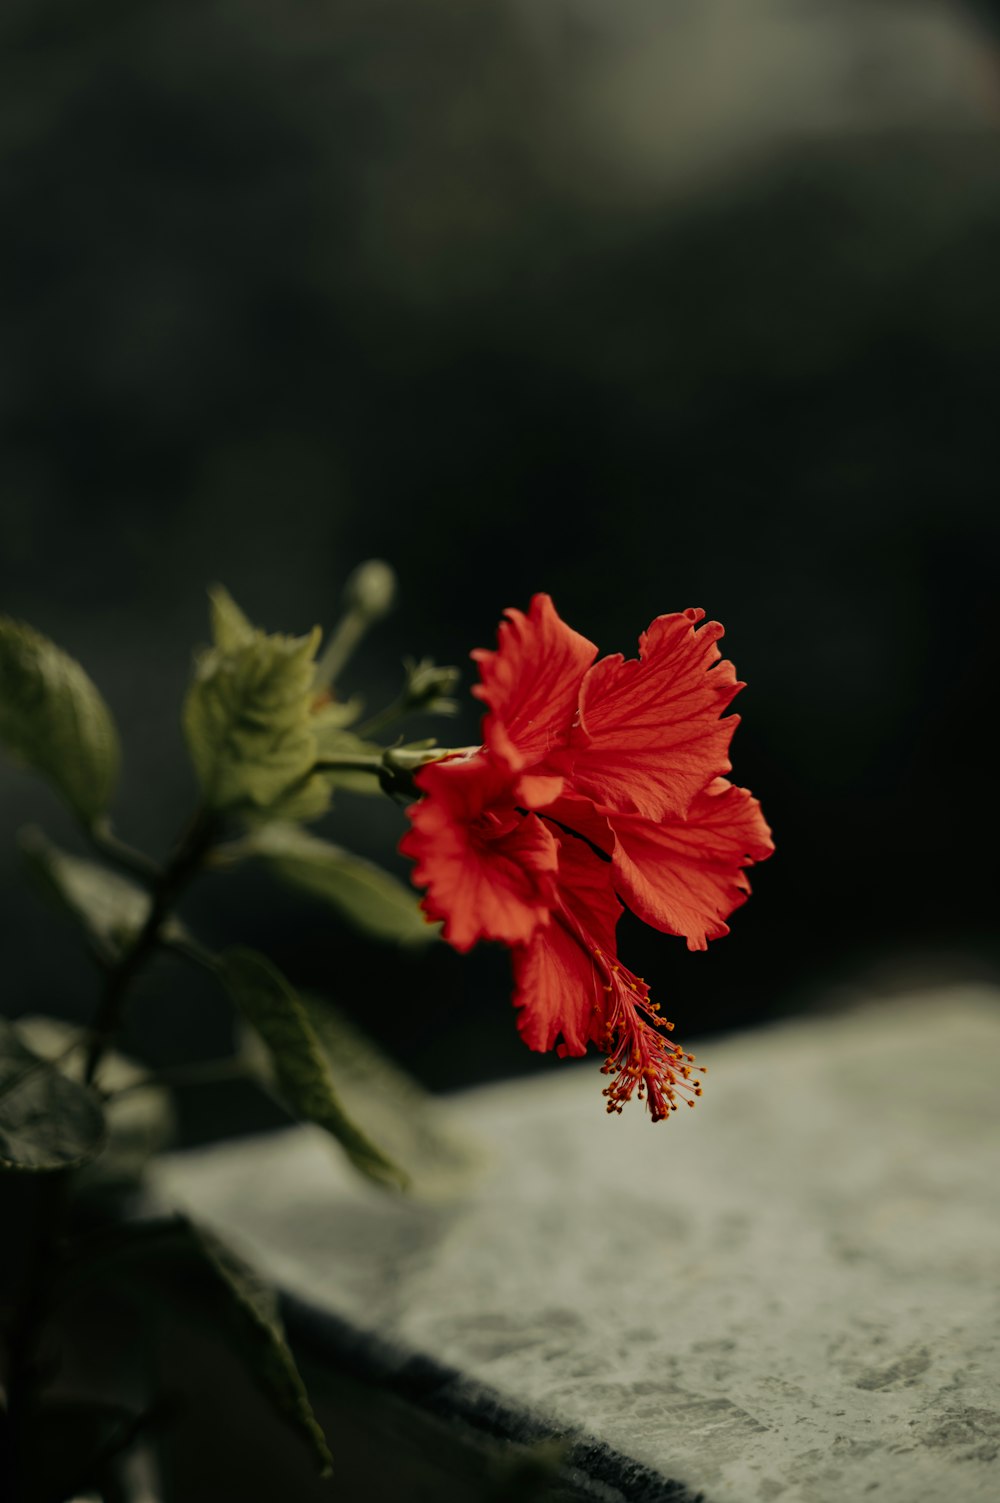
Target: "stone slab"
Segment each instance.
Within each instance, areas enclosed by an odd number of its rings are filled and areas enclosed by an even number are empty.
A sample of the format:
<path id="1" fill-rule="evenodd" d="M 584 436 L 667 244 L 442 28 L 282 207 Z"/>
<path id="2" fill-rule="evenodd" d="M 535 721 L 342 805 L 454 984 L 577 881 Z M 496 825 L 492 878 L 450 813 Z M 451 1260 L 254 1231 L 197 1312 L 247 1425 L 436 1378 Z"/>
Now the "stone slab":
<path id="1" fill-rule="evenodd" d="M 389 1196 L 354 1178 L 318 1131 L 295 1129 L 169 1158 L 158 1188 L 233 1239 L 293 1296 L 385 1344 L 456 1369 L 470 1390 L 534 1415 L 544 1427 L 586 1434 L 652 1473 L 717 1503 L 836 1503 L 870 1496 L 877 1503 L 971 1503 L 1000 1493 L 1000 993 L 968 986 L 710 1041 L 698 1054 L 711 1065 L 706 1096 L 696 1109 L 655 1128 L 635 1107 L 614 1120 L 603 1116 L 595 1064 L 461 1094 L 443 1104 L 456 1126 L 483 1146 L 482 1167 L 459 1198 L 434 1203 Z"/>

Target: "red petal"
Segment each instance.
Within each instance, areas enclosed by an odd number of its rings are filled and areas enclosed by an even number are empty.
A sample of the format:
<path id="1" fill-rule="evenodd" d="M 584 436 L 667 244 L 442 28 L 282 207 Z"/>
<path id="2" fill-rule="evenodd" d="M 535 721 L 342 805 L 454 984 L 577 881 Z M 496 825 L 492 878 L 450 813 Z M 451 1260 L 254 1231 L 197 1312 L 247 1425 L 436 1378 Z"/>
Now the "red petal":
<path id="1" fill-rule="evenodd" d="M 634 1093 L 646 1099 L 653 1121 L 664 1119 L 682 1100 L 692 1104 L 702 1092 L 690 1056 L 668 1038 L 671 1027 L 650 1000 L 647 985 L 617 960 L 614 931 L 621 910 L 611 886 L 611 868 L 584 841 L 563 835 L 560 839 L 560 889 L 563 900 L 547 930 L 539 931 L 529 945 L 514 950 L 515 1002 L 519 1009 L 519 1027 L 525 1041 L 536 1050 L 556 1048 L 560 1055 L 581 1055 L 591 1042 L 599 1044 L 608 1054 L 602 1074 L 611 1078 L 604 1093 L 608 1112 L 619 1113 Z"/>
<path id="2" fill-rule="evenodd" d="M 513 950 L 514 1003 L 518 1010 L 518 1027 L 524 1041 L 532 1050 L 544 1052 L 552 1049 L 561 1035 L 563 1041 L 562 1052 L 568 1055 L 585 1054 L 592 1029 L 592 1018 L 603 1002 L 600 980 L 592 960 L 557 919 L 544 932 L 539 931 L 530 943 Z"/>
<path id="3" fill-rule="evenodd" d="M 746 791 L 720 778 L 696 797 L 685 820 L 667 819 L 657 824 L 640 816 L 614 814 L 608 819 L 618 839 L 614 859 L 615 886 L 628 905 L 644 922 L 669 933 L 686 936 L 690 950 L 704 950 L 708 940 L 728 933 L 725 917 L 745 902 L 751 887 L 742 867 L 767 858 L 774 848 L 758 802 Z"/>
<path id="4" fill-rule="evenodd" d="M 560 832 L 558 837 L 559 855 L 559 895 L 561 900 L 560 921 L 575 933 L 579 942 L 588 953 L 596 947 L 607 953 L 615 951 L 615 933 L 622 906 L 615 895 L 611 862 L 598 856 L 586 841 Z"/>
<path id="5" fill-rule="evenodd" d="M 524 1041 L 535 1051 L 551 1050 L 561 1034 L 560 1054 L 580 1055 L 586 1052 L 588 1041 L 601 1036 L 605 998 L 594 956 L 595 947 L 613 955 L 615 946 L 615 926 L 622 910 L 612 888 L 610 863 L 602 861 L 585 843 L 567 835 L 559 839 L 559 881 L 562 906 L 554 911 L 551 925 L 537 932 L 530 944 L 514 950 L 515 1006 L 519 1009 L 518 1026 Z"/>
<path id="6" fill-rule="evenodd" d="M 689 610 L 657 618 L 639 640 L 640 659 L 623 660 L 620 654 L 602 659 L 588 671 L 581 688 L 579 728 L 574 732 L 574 787 L 600 804 L 616 810 L 635 811 L 653 819 L 685 815 L 693 799 L 715 777 L 729 770 L 728 746 L 739 717 L 718 718 L 742 686 L 731 663 L 721 659 L 716 643 L 724 628 L 714 621 L 695 631 L 705 612 Z"/>
<path id="7" fill-rule="evenodd" d="M 553 835 L 535 816 L 518 814 L 510 797 L 510 778 L 481 755 L 429 764 L 416 778 L 426 797 L 408 810 L 412 826 L 400 844 L 400 851 L 417 862 L 412 874 L 415 884 L 427 889 L 422 905 L 430 918 L 444 920 L 444 938 L 457 950 L 466 951 L 481 938 L 516 944 L 526 943 L 540 926 L 547 925 L 554 900 L 559 848 Z"/>
<path id="8" fill-rule="evenodd" d="M 514 798 L 519 806 L 537 810 L 547 808 L 555 803 L 564 791 L 565 779 L 560 775 L 526 773 L 520 776 L 516 782 Z"/>
<path id="9" fill-rule="evenodd" d="M 531 805 L 549 821 L 567 834 L 581 837 L 599 852 L 610 857 L 616 843 L 608 813 L 599 809 L 588 798 L 568 792 L 556 797 L 551 803 Z M 521 781 L 535 782 L 532 777 Z"/>
<path id="10" fill-rule="evenodd" d="M 498 629 L 498 651 L 476 650 L 471 654 L 479 667 L 481 682 L 471 691 L 490 708 L 483 725 L 484 741 L 492 753 L 513 772 L 542 761 L 546 754 L 567 742 L 576 712 L 579 686 L 598 649 L 593 644 L 567 626 L 559 617 L 548 594 L 534 595 L 528 615 L 511 608 Z"/>

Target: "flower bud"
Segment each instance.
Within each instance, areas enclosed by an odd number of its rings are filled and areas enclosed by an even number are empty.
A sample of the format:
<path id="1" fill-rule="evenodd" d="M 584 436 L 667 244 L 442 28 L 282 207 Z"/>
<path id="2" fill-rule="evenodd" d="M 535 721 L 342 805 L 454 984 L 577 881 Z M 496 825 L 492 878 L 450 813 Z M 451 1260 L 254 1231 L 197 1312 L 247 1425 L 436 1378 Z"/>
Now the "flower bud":
<path id="1" fill-rule="evenodd" d="M 379 559 L 372 559 L 364 562 L 353 570 L 344 587 L 343 602 L 346 611 L 354 612 L 373 622 L 381 618 L 391 610 L 395 599 L 397 584 L 396 573 L 389 564 Z"/>
<path id="2" fill-rule="evenodd" d="M 428 658 L 417 661 L 408 658 L 404 663 L 406 681 L 403 696 L 404 709 L 408 712 L 423 711 L 427 713 L 450 715 L 457 713 L 458 705 L 451 696 L 460 678 L 460 671 L 457 667 L 438 665 Z"/>
<path id="3" fill-rule="evenodd" d="M 371 625 L 387 614 L 393 605 L 396 591 L 396 575 L 391 566 L 383 560 L 371 559 L 357 566 L 347 579 L 343 592 L 343 615 L 333 630 L 316 668 L 313 687 L 316 694 L 320 694 L 333 684 Z"/>

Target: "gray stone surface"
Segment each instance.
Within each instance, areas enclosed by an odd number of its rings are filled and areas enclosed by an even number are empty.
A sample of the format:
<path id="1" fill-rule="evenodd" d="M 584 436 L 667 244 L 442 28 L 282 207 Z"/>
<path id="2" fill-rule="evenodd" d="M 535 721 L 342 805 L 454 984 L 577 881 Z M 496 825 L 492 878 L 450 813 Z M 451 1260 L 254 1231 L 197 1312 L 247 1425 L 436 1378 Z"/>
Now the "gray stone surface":
<path id="1" fill-rule="evenodd" d="M 404 1348 L 431 1356 L 558 1426 L 575 1426 L 715 1503 L 823 1503 L 871 1496 L 878 1503 L 956 1503 L 999 1496 L 1000 994 L 969 987 L 707 1043 L 699 1055 L 710 1067 L 706 1096 L 696 1109 L 654 1128 L 637 1108 L 614 1120 L 602 1115 L 596 1065 L 570 1066 L 551 1076 L 469 1092 L 445 1104 L 457 1127 L 483 1146 L 482 1166 L 457 1199 L 428 1203 L 389 1197 L 354 1179 L 318 1133 L 298 1129 L 170 1159 L 160 1188 L 237 1241 L 289 1291 Z"/>

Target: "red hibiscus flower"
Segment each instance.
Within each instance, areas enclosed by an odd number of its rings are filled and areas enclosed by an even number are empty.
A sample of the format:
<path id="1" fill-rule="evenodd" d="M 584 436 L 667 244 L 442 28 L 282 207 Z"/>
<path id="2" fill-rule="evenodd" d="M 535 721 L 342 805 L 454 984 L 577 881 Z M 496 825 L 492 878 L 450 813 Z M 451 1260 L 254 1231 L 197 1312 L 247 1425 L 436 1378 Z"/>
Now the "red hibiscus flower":
<path id="1" fill-rule="evenodd" d="M 615 934 L 622 898 L 641 919 L 699 949 L 729 931 L 724 919 L 750 895 L 743 868 L 767 857 L 774 847 L 756 800 L 727 781 L 729 743 L 739 717 L 720 717 L 742 685 L 716 645 L 723 629 L 696 610 L 659 617 L 640 639 L 638 659 L 596 658 L 597 648 L 562 622 L 547 595 L 537 595 L 527 615 L 511 609 L 499 629 L 497 650 L 475 652 L 482 682 L 472 691 L 486 704 L 482 748 L 427 765 L 416 778 L 424 797 L 410 809 L 411 827 L 400 848 L 415 860 L 414 881 L 426 890 L 422 906 L 431 918 L 443 920 L 445 940 L 464 951 L 481 938 L 507 943 L 512 953 L 520 1032 L 531 1048 L 579 1056 L 591 1042 L 606 1051 L 607 1110 L 617 1112 L 634 1093 L 646 1098 L 654 1121 L 701 1093 L 688 1055 L 667 1037 L 672 1025 L 663 1020 L 646 987 L 617 959 Z"/>

